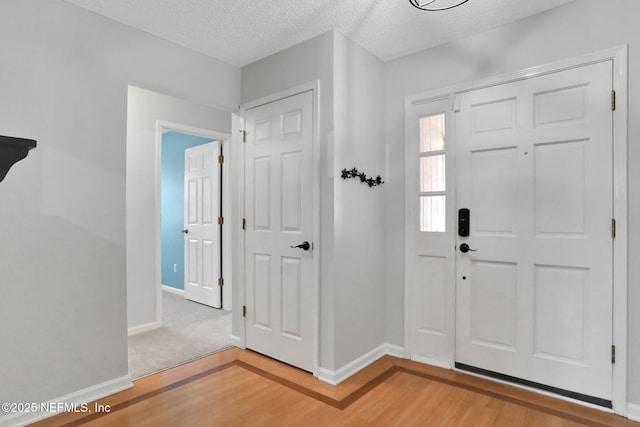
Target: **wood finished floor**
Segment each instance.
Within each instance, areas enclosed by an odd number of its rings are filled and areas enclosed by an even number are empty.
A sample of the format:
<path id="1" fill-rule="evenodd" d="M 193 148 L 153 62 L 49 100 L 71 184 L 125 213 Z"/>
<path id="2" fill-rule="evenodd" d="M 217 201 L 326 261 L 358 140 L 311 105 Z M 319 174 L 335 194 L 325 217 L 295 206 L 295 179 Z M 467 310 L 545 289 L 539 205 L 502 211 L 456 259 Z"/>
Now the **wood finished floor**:
<path id="1" fill-rule="evenodd" d="M 309 374 L 255 353 L 233 348 L 136 381 L 133 388 L 100 400 L 96 403 L 110 406 L 110 413 L 75 414 L 67 413 L 38 422 L 34 426 L 311 426 L 617 426 L 640 426 L 624 418 L 550 397 L 456 372 L 388 356 L 384 357 L 336 387 L 320 382 Z"/>

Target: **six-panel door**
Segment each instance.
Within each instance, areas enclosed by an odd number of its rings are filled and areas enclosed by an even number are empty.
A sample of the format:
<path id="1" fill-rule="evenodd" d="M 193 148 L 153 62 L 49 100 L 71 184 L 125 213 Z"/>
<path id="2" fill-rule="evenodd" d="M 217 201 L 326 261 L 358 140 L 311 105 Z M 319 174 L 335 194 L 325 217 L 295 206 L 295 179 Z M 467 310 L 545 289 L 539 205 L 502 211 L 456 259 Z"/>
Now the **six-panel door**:
<path id="1" fill-rule="evenodd" d="M 458 96 L 460 110 L 456 115 L 456 161 L 457 205 L 471 210 L 470 237 L 457 237 L 458 245 L 466 243 L 477 252 L 457 253 L 456 362 L 607 400 L 612 396 L 612 367 L 610 357 L 612 338 L 612 320 L 613 246 L 611 232 L 613 189 L 612 157 L 611 62 L 605 62 L 470 92 Z"/>
<path id="2" fill-rule="evenodd" d="M 314 303 L 312 291 L 314 274 L 313 249 L 305 250 L 296 246 L 306 241 L 313 243 L 313 173 L 312 152 L 313 134 L 312 107 L 313 92 L 309 91 L 246 110 L 245 124 L 247 135 L 245 151 L 245 210 L 246 220 L 245 243 L 246 313 L 246 343 L 247 347 L 307 371 L 313 371 L 313 347 L 315 338 L 312 317 Z"/>

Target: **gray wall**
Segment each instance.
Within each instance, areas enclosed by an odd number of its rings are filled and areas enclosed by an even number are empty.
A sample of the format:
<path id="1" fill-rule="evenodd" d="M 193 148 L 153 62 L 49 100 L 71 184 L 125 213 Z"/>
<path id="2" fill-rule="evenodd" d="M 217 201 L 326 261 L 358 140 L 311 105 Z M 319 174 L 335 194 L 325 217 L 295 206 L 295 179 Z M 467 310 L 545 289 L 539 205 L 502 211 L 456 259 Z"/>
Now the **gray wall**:
<path id="1" fill-rule="evenodd" d="M 640 14 L 640 3 L 636 0 L 617 0 L 604 2 L 593 0 L 578 0 L 562 7 L 480 34 L 396 60 L 385 64 L 386 142 L 392 146 L 391 182 L 386 189 L 385 226 L 387 230 L 387 246 L 397 250 L 389 253 L 387 265 L 387 285 L 386 339 L 388 343 L 403 344 L 403 254 L 404 206 L 403 166 L 404 124 L 403 100 L 405 96 L 530 67 L 626 44 L 629 45 L 629 212 L 629 289 L 628 300 L 629 312 L 628 397 L 630 402 L 640 402 L 640 288 L 637 281 L 640 276 L 640 229 L 634 219 L 640 216 L 640 146 L 634 142 L 640 139 L 640 123 L 636 119 L 640 113 L 640 98 L 637 93 L 640 80 L 640 64 L 636 54 L 640 46 L 640 33 L 636 19 Z"/>
<path id="2" fill-rule="evenodd" d="M 38 139 L 38 147 L 25 159 L 14 166 L 0 186 L 0 321 L 3 326 L 0 332 L 0 401 L 45 401 L 128 374 L 125 263 L 125 150 L 128 82 L 231 111 L 239 103 L 239 69 L 98 16 L 60 0 L 3 0 L 0 5 L 0 134 Z"/>
<path id="3" fill-rule="evenodd" d="M 336 31 L 334 38 L 334 184 L 334 249 L 333 272 L 335 308 L 335 366 L 339 368 L 385 343 L 384 328 L 384 262 L 388 251 L 384 244 L 384 186 L 371 188 L 357 180 L 343 180 L 340 176 L 341 169 L 354 167 L 370 176 L 384 175 L 384 85 L 383 63 L 370 53 Z"/>
<path id="4" fill-rule="evenodd" d="M 333 137 L 333 89 L 334 85 L 333 68 L 333 32 L 328 32 L 248 65 L 242 68 L 242 102 L 244 103 L 313 81 L 320 80 L 319 96 L 320 102 L 319 110 L 320 141 L 321 231 L 320 254 L 321 259 L 320 284 L 320 366 L 329 369 L 334 369 L 334 305 L 332 259 L 334 250 L 333 227 L 333 193 L 332 148 L 329 142 Z M 236 308 L 233 313 L 240 313 Z"/>

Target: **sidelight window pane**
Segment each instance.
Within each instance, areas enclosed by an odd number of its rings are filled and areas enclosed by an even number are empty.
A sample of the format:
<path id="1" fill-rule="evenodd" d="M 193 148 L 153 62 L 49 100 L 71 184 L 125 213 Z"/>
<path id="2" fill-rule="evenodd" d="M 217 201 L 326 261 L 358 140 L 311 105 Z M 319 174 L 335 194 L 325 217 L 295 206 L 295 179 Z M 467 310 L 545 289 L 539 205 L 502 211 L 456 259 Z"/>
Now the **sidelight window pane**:
<path id="1" fill-rule="evenodd" d="M 437 115 L 421 118 L 419 122 L 420 130 L 420 152 L 424 153 L 429 152 L 443 150 L 445 149 L 445 114 L 439 114 Z"/>
<path id="2" fill-rule="evenodd" d="M 437 155 L 426 157 L 422 157 L 420 160 L 420 192 L 445 191 L 445 154 L 442 155 Z"/>
<path id="3" fill-rule="evenodd" d="M 420 230 L 423 232 L 445 232 L 446 204 L 446 196 L 442 195 L 435 196 L 420 196 Z"/>

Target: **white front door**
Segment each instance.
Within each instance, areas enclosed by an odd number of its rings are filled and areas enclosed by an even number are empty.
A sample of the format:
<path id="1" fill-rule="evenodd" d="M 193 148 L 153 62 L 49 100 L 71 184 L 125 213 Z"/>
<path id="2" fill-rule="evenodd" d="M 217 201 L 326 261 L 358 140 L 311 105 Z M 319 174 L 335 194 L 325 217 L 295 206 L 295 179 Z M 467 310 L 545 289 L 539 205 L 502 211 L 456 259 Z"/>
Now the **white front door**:
<path id="1" fill-rule="evenodd" d="M 246 139 L 245 156 L 245 212 L 246 220 L 245 243 L 246 317 L 246 346 L 261 353 L 308 371 L 312 371 L 314 362 L 313 351 L 316 333 L 313 324 L 313 308 L 316 303 L 312 285 L 315 275 L 313 257 L 313 165 L 312 158 L 313 136 L 313 91 L 308 91 L 247 110 L 245 118 Z M 308 248 L 295 247 L 308 243 Z"/>
<path id="2" fill-rule="evenodd" d="M 473 367 L 596 398 L 606 402 L 612 398 L 612 324 L 613 242 L 611 229 L 613 198 L 611 89 L 612 85 L 612 62 L 591 65 L 461 94 L 456 98 L 456 167 L 457 207 L 470 209 L 470 232 L 468 237 L 457 236 L 456 284 L 457 298 L 456 364 L 460 367 Z M 464 243 L 472 250 L 464 253 Z"/>
<path id="3" fill-rule="evenodd" d="M 221 294 L 218 280 L 220 276 L 220 227 L 218 220 L 220 213 L 220 172 L 218 164 L 219 141 L 213 142 L 201 145 L 185 150 L 185 174 L 184 187 L 185 201 L 184 205 L 185 261 L 185 298 L 217 308 L 221 308 Z"/>

